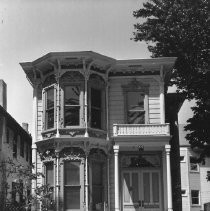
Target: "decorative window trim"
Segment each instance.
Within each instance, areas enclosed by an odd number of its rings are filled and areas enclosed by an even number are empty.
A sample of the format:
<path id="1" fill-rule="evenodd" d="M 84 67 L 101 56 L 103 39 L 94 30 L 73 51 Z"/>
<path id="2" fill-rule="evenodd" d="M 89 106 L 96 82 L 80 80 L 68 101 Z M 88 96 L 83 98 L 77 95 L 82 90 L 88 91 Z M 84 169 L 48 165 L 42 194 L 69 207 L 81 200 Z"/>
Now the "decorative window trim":
<path id="1" fill-rule="evenodd" d="M 45 131 L 52 130 L 56 128 L 56 104 L 57 96 L 56 98 L 57 92 L 57 84 L 53 84 L 49 86 L 48 86 L 44 88 L 43 87 L 42 94 L 43 104 L 42 102 L 43 110 L 43 121 L 42 119 L 43 125 L 43 130 Z M 46 94 L 48 89 L 49 89 L 52 88 L 54 89 L 54 124 L 52 128 L 47 128 L 46 117 L 46 110 L 47 102 L 47 98 Z"/>
<path id="2" fill-rule="evenodd" d="M 128 84 L 124 85 L 121 86 L 123 91 L 124 99 L 124 105 L 125 115 L 124 120 L 127 124 L 128 121 L 127 116 L 128 116 L 128 112 L 127 110 L 128 104 L 127 99 L 128 101 L 128 92 L 137 92 L 144 95 L 144 101 L 145 119 L 145 123 L 143 124 L 149 124 L 149 89 L 150 85 L 149 84 L 145 84 L 140 81 L 139 81 L 135 78 L 133 78 Z"/>

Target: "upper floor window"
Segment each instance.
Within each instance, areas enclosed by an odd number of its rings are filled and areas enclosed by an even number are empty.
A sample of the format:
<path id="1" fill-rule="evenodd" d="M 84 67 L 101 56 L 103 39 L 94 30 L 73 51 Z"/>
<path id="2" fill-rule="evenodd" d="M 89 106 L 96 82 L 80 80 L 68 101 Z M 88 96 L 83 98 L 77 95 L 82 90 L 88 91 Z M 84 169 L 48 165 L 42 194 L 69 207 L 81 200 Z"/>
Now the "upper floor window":
<path id="1" fill-rule="evenodd" d="M 45 98 L 45 104 L 46 102 L 45 107 L 45 129 L 49 129 L 54 127 L 54 121 L 55 105 L 55 95 L 54 86 L 52 86 L 46 89 Z"/>
<path id="2" fill-rule="evenodd" d="M 101 126 L 102 114 L 102 101 L 101 97 L 102 95 L 101 90 L 93 88 L 91 88 L 91 127 L 101 129 L 102 125 Z"/>
<path id="3" fill-rule="evenodd" d="M 64 87 L 64 125 L 67 126 L 76 126 L 80 125 L 80 112 L 81 108 L 80 101 L 80 86 L 76 85 L 69 85 Z"/>
<path id="4" fill-rule="evenodd" d="M 137 92 L 132 91 L 128 91 L 127 94 L 127 123 L 130 124 L 144 124 L 145 122 L 145 117 L 144 100 L 144 94 Z"/>
<path id="5" fill-rule="evenodd" d="M 20 142 L 20 156 L 24 157 L 24 141 L 23 137 L 21 137 Z"/>
<path id="6" fill-rule="evenodd" d="M 199 166 L 195 157 L 190 157 L 190 171 L 194 172 L 198 172 L 199 170 Z"/>

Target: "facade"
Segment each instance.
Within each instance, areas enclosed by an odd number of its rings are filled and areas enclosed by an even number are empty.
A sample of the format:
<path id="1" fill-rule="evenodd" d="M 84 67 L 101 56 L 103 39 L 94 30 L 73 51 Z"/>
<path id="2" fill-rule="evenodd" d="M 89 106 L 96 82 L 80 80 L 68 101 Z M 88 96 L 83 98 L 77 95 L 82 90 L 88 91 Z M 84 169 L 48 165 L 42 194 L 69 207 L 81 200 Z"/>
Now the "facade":
<path id="1" fill-rule="evenodd" d="M 26 178 L 18 177 L 14 171 L 17 166 L 20 167 L 20 166 L 24 169 L 28 169 L 31 165 L 31 149 L 32 139 L 28 132 L 28 124 L 24 123 L 22 128 L 16 121 L 6 110 L 7 104 L 6 89 L 6 85 L 4 81 L 0 79 L 0 141 L 0 188 L 1 204 L 1 208 L 3 209 L 7 202 L 16 203 L 23 203 L 24 198 L 25 194 L 29 194 L 24 188 L 24 179 Z M 16 187 L 22 187 L 21 190 Z"/>
<path id="2" fill-rule="evenodd" d="M 210 174 L 210 158 L 206 158 L 205 163 L 206 164 L 199 164 L 195 162 L 197 160 L 195 159 L 199 157 L 199 151 L 193 151 L 190 146 L 188 140 L 187 142 L 185 138 L 186 134 L 186 131 L 184 131 L 184 125 L 179 125 L 180 137 L 180 153 L 181 175 L 182 197 L 182 204 L 183 210 L 190 211 L 196 211 L 205 210 L 204 205 L 210 203 L 210 182 L 207 181 L 207 174 Z"/>
<path id="3" fill-rule="evenodd" d="M 26 62 L 20 64 L 33 88 L 33 130 L 32 161 L 35 165 L 35 171 L 41 171 L 46 175 L 44 179 L 40 178 L 32 184 L 34 188 L 42 184 L 49 184 L 52 191 L 52 198 L 55 202 L 57 210 L 112 210 L 132 211 L 137 210 L 153 211 L 172 210 L 171 166 L 170 161 L 170 137 L 169 125 L 165 121 L 165 96 L 168 81 L 176 58 L 137 59 L 129 60 L 118 60 L 90 51 L 82 52 L 60 52 L 50 53 L 32 62 Z"/>

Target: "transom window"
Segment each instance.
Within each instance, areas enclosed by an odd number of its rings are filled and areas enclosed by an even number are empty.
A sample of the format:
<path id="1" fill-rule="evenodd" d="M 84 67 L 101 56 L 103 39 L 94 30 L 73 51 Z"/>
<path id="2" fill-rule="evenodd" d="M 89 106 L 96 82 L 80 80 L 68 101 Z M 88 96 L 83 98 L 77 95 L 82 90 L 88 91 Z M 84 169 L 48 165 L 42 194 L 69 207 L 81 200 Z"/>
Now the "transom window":
<path id="1" fill-rule="evenodd" d="M 80 125 L 80 90 L 80 86 L 74 85 L 64 86 L 64 122 L 65 126 L 76 126 Z"/>
<path id="2" fill-rule="evenodd" d="M 46 110 L 45 117 L 45 129 L 49 129 L 54 127 L 54 109 L 55 111 L 54 104 L 54 87 L 51 87 L 46 90 L 46 103 L 45 112 Z"/>
<path id="3" fill-rule="evenodd" d="M 145 122 L 145 117 L 144 100 L 144 94 L 137 92 L 133 91 L 129 91 L 128 93 L 127 91 L 127 120 L 128 124 L 144 124 Z"/>
<path id="4" fill-rule="evenodd" d="M 102 95 L 101 90 L 93 88 L 91 88 L 91 127 L 101 129 L 102 110 L 102 98 L 101 100 Z"/>
<path id="5" fill-rule="evenodd" d="M 81 187 L 80 180 L 80 161 L 65 161 L 64 166 L 64 194 L 65 210 L 80 210 L 80 191 Z"/>

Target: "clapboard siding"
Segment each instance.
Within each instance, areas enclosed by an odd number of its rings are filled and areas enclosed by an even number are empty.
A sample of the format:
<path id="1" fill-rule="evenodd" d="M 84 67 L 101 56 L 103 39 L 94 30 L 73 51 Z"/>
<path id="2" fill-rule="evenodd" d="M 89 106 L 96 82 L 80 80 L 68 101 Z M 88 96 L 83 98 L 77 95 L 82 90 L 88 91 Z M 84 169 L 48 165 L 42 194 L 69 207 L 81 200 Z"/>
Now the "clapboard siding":
<path id="1" fill-rule="evenodd" d="M 109 99 L 109 130 L 111 137 L 113 134 L 113 124 L 120 124 L 126 123 L 125 118 L 126 120 L 125 113 L 125 102 L 124 95 L 122 87 L 122 85 L 126 85 L 130 83 L 133 79 L 129 78 L 118 78 L 116 79 L 112 78 L 111 80 L 110 78 Z M 160 92 L 159 83 L 151 77 L 151 78 L 146 77 L 148 78 L 136 79 L 141 82 L 145 84 L 149 84 L 149 97 L 148 101 L 149 105 L 149 109 L 148 113 L 149 119 L 149 123 L 153 124 L 157 124 L 160 123 L 160 102 L 159 98 Z"/>

